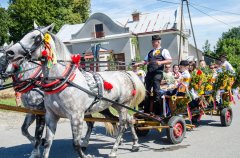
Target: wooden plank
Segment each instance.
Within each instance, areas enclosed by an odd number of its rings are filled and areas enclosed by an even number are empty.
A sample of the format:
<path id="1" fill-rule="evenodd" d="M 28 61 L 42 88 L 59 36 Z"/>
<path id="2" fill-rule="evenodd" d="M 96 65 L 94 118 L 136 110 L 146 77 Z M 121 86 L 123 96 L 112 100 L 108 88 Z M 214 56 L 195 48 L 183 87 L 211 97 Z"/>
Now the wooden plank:
<path id="1" fill-rule="evenodd" d="M 45 111 L 41 110 L 31 109 L 23 107 L 19 107 L 13 106 L 8 105 L 0 104 L 0 109 L 4 110 L 15 111 L 15 112 L 30 113 L 40 115 L 45 115 Z M 105 122 L 116 123 L 119 121 L 117 120 L 102 118 L 84 118 L 85 121 L 90 122 Z"/>
<path id="2" fill-rule="evenodd" d="M 168 126 L 148 126 L 144 127 L 136 127 L 140 130 L 144 130 L 155 129 L 162 129 L 171 128 Z"/>
<path id="3" fill-rule="evenodd" d="M 40 115 L 45 115 L 45 111 L 41 110 L 31 109 L 23 107 L 19 107 L 13 106 L 8 105 L 0 104 L 0 109 L 12 111 L 26 113 L 30 113 Z"/>

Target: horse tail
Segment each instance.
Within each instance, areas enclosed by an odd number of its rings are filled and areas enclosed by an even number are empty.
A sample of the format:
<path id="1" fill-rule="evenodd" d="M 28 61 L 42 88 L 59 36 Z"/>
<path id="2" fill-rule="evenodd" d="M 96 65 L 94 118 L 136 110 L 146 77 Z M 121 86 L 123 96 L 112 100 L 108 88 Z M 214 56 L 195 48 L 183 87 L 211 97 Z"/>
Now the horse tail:
<path id="1" fill-rule="evenodd" d="M 139 105 L 145 98 L 146 92 L 146 90 L 144 85 L 137 75 L 132 71 L 128 71 L 128 74 L 132 75 L 131 76 L 132 81 L 135 87 L 136 93 L 132 99 L 130 103 L 130 106 L 135 107 Z"/>
<path id="2" fill-rule="evenodd" d="M 116 127 L 117 129 L 116 125 L 117 127 L 116 123 L 104 122 L 105 126 L 106 132 L 107 135 L 114 136 L 116 132 Z"/>

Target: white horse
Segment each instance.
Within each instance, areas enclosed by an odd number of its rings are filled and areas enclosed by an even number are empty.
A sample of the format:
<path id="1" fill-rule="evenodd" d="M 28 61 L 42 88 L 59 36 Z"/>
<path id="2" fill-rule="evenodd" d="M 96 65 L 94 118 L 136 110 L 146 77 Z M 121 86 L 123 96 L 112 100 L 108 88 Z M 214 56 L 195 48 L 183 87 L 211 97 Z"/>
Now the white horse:
<path id="1" fill-rule="evenodd" d="M 45 119 L 43 115 L 34 114 L 28 113 L 25 117 L 23 124 L 21 128 L 22 134 L 26 137 L 27 137 L 34 147 L 33 152 L 31 153 L 40 154 L 41 139 L 45 124 Z M 24 107 L 34 109 L 40 110 L 44 110 L 44 96 L 43 92 L 36 88 L 29 90 L 28 92 L 21 95 L 21 99 L 23 103 Z M 29 69 L 31 70 L 24 73 L 24 77 L 28 78 L 34 74 L 36 70 L 32 68 L 39 66 L 38 65 L 26 62 L 24 63 L 26 64 L 22 64 L 22 70 Z M 0 62 L 0 70 L 1 74 L 6 73 L 6 70 L 9 65 L 7 59 L 4 49 L 1 53 Z M 36 120 L 35 136 L 32 136 L 28 131 L 29 126 Z M 15 77 L 14 75 L 15 80 L 19 80 L 21 79 L 17 78 L 23 74 L 21 72 L 19 75 L 17 71 Z M 0 79 L 1 84 L 1 86 L 3 82 L 3 78 Z M 22 88 L 27 85 L 28 84 L 22 84 Z M 41 69 L 41 67 L 39 67 L 39 72 Z M 7 46 L 10 48 L 11 46 L 12 45 Z"/>
<path id="2" fill-rule="evenodd" d="M 70 119 L 72 130 L 74 147 L 80 157 L 85 158 L 90 158 L 90 155 L 86 156 L 82 150 L 80 142 L 83 124 L 84 115 L 102 111 L 112 105 L 119 113 L 119 132 L 115 143 L 109 157 L 116 157 L 116 153 L 122 136 L 125 130 L 125 126 L 129 123 L 133 134 L 133 145 L 138 146 L 138 139 L 134 129 L 132 117 L 129 116 L 127 109 L 102 100 L 92 105 L 95 99 L 95 97 L 73 86 L 68 86 L 57 93 L 49 94 L 45 94 L 46 122 L 47 127 L 45 147 L 43 156 L 45 158 L 49 157 L 49 153 L 52 143 L 58 121 L 61 117 Z M 119 103 L 129 106 L 136 106 L 145 98 L 145 88 L 143 84 L 135 73 L 128 71 L 130 72 L 103 72 L 99 73 L 104 81 L 110 82 L 113 87 L 111 90 L 103 90 L 103 96 Z M 34 30 L 23 37 L 23 39 L 6 51 L 12 62 L 21 63 L 21 60 L 30 59 L 38 59 L 42 57 L 42 51 L 47 47 L 44 41 L 44 37 L 48 31 L 53 30 L 53 24 L 44 28 L 38 30 Z M 67 64 L 57 63 L 49 67 L 43 65 L 43 70 L 44 76 L 42 80 L 44 82 L 48 85 L 51 85 L 58 80 L 52 82 L 47 79 L 61 76 L 67 68 Z M 65 46 L 56 36 L 51 34 L 50 46 L 52 51 L 56 53 L 57 59 L 69 61 L 71 57 L 69 52 Z M 72 81 L 74 83 L 90 91 L 86 80 L 81 72 L 75 69 L 73 76 L 76 75 Z"/>
<path id="3" fill-rule="evenodd" d="M 44 142 L 45 138 L 41 140 L 44 127 L 45 125 L 45 116 L 36 114 L 27 113 L 23 124 L 21 128 L 23 135 L 27 137 L 29 141 L 33 144 L 34 148 L 32 152 L 32 157 L 38 157 L 40 154 L 40 149 L 41 141 Z M 8 74 L 5 72 L 14 72 L 13 78 L 17 82 L 25 81 L 26 79 L 38 77 L 42 74 L 41 71 L 41 65 L 37 65 L 39 64 L 25 61 L 21 64 L 21 68 L 19 67 L 15 67 L 8 63 L 5 51 L 0 49 L 0 74 Z M 32 109 L 40 110 L 45 111 L 44 102 L 44 92 L 34 86 L 35 83 L 24 82 L 20 84 L 22 86 L 15 86 L 15 90 L 25 91 L 25 93 L 22 93 L 21 98 L 24 107 Z M 88 129 L 82 143 L 82 148 L 86 148 L 88 145 L 90 136 L 93 128 L 94 122 L 87 122 Z M 100 112 L 105 118 L 116 119 L 118 118 L 112 114 L 108 108 Z M 36 120 L 35 136 L 33 136 L 29 133 L 28 128 Z M 114 128 L 110 123 L 105 124 L 107 131 L 111 134 L 115 133 Z M 2 85 L 5 78 L 0 78 L 0 85 Z M 9 46 L 4 49 L 10 48 L 10 44 Z M 93 117 L 89 115 L 85 117 Z"/>

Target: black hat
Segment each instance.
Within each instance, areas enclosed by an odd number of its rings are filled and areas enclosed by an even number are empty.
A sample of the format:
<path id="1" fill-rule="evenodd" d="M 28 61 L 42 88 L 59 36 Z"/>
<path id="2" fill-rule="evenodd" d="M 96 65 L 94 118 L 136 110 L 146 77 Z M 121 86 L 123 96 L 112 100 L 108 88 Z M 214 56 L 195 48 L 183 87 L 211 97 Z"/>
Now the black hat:
<path id="1" fill-rule="evenodd" d="M 161 37 L 158 35 L 153 35 L 152 37 L 152 41 L 157 40 L 161 40 Z"/>
<path id="2" fill-rule="evenodd" d="M 190 63 L 186 60 L 182 60 L 179 65 L 184 66 L 188 66 L 189 64 Z"/>
<path id="3" fill-rule="evenodd" d="M 223 53 L 224 54 L 221 54 L 220 58 L 223 57 L 223 58 L 227 58 L 227 54 Z"/>

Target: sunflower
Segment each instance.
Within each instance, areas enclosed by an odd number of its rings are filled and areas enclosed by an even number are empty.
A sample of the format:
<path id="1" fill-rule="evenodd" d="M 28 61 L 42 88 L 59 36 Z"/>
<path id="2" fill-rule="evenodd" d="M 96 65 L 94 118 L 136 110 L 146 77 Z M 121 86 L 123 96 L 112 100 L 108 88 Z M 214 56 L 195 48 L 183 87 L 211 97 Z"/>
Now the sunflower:
<path id="1" fill-rule="evenodd" d="M 174 94 L 171 98 L 172 101 L 176 101 L 177 100 L 177 96 L 175 95 Z"/>
<path id="2" fill-rule="evenodd" d="M 155 52 L 155 56 L 159 55 L 161 52 L 160 50 L 156 50 Z"/>
<path id="3" fill-rule="evenodd" d="M 50 43 L 51 39 L 51 35 L 48 33 L 46 33 L 44 37 L 44 41 L 47 43 Z"/>

